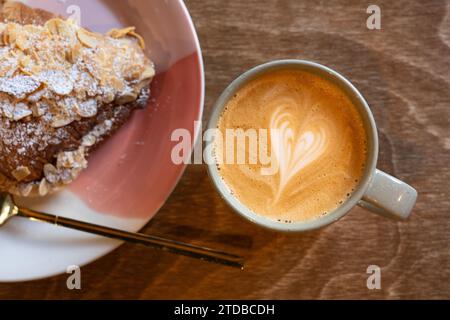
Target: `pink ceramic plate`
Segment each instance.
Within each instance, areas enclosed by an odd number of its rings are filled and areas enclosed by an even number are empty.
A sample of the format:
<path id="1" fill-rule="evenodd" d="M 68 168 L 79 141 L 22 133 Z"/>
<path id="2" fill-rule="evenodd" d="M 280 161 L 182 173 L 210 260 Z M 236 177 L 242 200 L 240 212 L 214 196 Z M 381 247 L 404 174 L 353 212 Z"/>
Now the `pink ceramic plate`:
<path id="1" fill-rule="evenodd" d="M 156 65 L 157 75 L 152 84 L 152 99 L 147 109 L 135 113 L 131 121 L 91 157 L 89 169 L 69 188 L 45 199 L 20 201 L 34 209 L 137 232 L 155 215 L 175 187 L 186 166 L 172 164 L 171 153 L 174 143 L 170 141 L 173 130 L 181 128 L 189 130 L 194 140 L 200 128 L 194 126 L 194 122 L 202 118 L 204 95 L 204 73 L 200 47 L 192 21 L 183 2 L 176 0 L 27 0 L 29 5 L 46 9 L 80 20 L 82 25 L 96 31 L 104 32 L 112 28 L 134 25 L 147 42 L 149 55 Z M 16 218 L 0 231 L 0 282 L 32 280 L 66 272 L 67 267 L 73 265 L 82 266 L 99 258 L 119 246 L 121 242 Z"/>

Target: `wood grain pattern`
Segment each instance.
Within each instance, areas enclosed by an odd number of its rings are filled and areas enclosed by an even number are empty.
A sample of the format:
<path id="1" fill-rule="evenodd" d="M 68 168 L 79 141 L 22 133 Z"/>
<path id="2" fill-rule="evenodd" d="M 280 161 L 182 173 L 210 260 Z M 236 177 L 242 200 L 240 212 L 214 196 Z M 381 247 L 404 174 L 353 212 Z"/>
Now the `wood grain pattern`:
<path id="1" fill-rule="evenodd" d="M 421 193 L 412 217 L 408 222 L 389 221 L 356 208 L 340 222 L 321 230 L 303 234 L 280 234 L 267 231 L 242 220 L 231 211 L 215 192 L 203 166 L 191 166 L 172 196 L 156 218 L 145 228 L 146 232 L 226 249 L 245 255 L 248 261 L 246 270 L 242 272 L 136 246 L 126 245 L 82 270 L 83 290 L 74 292 L 66 289 L 66 275 L 30 283 L 0 284 L 0 299 L 18 298 L 107 299 L 186 299 L 227 298 L 304 299 L 353 298 L 357 299 L 450 298 L 450 211 L 450 1 L 376 1 L 382 11 L 382 31 L 371 31 L 366 28 L 366 1 L 323 1 L 253 0 L 241 1 L 191 0 L 187 3 L 199 32 L 205 60 L 207 87 L 205 120 L 209 116 L 213 102 L 231 80 L 250 67 L 271 60 L 281 58 L 301 58 L 323 63 L 346 75 L 364 94 L 372 108 L 380 130 L 380 168 L 412 184 Z M 366 269 L 371 263 L 382 267 L 382 290 L 369 291 L 366 286 Z"/>

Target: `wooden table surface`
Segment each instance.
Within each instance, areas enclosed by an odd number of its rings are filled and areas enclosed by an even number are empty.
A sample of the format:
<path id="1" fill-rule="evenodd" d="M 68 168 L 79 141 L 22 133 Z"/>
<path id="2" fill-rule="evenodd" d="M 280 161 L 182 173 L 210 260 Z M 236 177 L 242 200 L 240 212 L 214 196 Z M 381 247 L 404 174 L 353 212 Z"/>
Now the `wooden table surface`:
<path id="1" fill-rule="evenodd" d="M 304 234 L 280 234 L 267 231 L 242 220 L 230 210 L 215 192 L 203 166 L 191 166 L 170 199 L 157 216 L 143 231 L 228 250 L 247 257 L 247 269 L 241 271 L 176 256 L 133 245 L 126 245 L 94 263 L 82 268 L 82 291 L 69 291 L 66 287 L 67 275 L 34 282 L 15 284 L 0 284 L 0 298 L 113 299 L 227 299 L 232 298 L 263 299 L 369 298 L 373 299 L 434 298 L 450 298 L 450 40 L 450 1 L 375 1 L 381 8 L 382 30 L 368 30 L 366 26 L 368 1 L 361 1 L 231 0 L 188 0 L 187 4 L 199 32 L 205 61 L 207 86 L 205 120 L 209 116 L 213 102 L 230 81 L 248 68 L 266 61 L 282 58 L 298 58 L 312 60 L 325 64 L 344 74 L 362 91 L 372 108 L 379 127 L 381 150 L 378 167 L 417 187 L 420 196 L 411 218 L 405 222 L 390 221 L 356 208 L 341 221 L 324 229 Z M 381 266 L 381 290 L 368 290 L 366 269 L 370 265 Z"/>

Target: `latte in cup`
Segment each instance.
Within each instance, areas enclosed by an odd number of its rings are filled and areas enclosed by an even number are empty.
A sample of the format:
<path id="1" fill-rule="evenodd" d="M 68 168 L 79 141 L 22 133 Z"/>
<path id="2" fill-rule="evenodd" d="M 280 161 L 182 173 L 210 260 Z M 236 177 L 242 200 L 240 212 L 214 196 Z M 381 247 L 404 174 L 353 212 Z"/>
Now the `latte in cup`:
<path id="1" fill-rule="evenodd" d="M 218 121 L 218 128 L 222 139 L 217 139 L 212 143 L 220 176 L 236 199 L 255 213 L 271 219 L 289 223 L 313 220 L 332 212 L 343 204 L 357 188 L 364 171 L 367 155 L 367 136 L 361 116 L 351 100 L 339 86 L 320 76 L 309 72 L 290 68 L 286 69 L 273 70 L 258 76 L 243 85 L 227 103 Z M 236 161 L 237 155 L 243 152 L 245 161 Z M 244 134 L 244 140 L 236 134 Z"/>

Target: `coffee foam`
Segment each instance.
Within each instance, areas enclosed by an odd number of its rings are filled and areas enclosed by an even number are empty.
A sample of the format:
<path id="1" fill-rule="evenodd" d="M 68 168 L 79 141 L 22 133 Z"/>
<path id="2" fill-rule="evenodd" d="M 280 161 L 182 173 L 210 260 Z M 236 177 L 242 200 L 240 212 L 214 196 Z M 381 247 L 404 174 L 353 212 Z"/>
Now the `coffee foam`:
<path id="1" fill-rule="evenodd" d="M 259 163 L 255 165 L 243 164 L 219 164 L 220 174 L 225 183 L 240 202 L 256 213 L 277 220 L 288 222 L 304 221 L 317 218 L 336 209 L 352 194 L 362 176 L 366 158 L 366 135 L 361 117 L 350 100 L 338 86 L 316 75 L 302 71 L 292 70 L 277 70 L 252 80 L 239 90 L 226 106 L 217 126 L 225 137 L 225 129 L 268 129 L 270 138 L 268 152 L 276 162 L 278 170 L 276 174 L 268 175 L 263 174 L 267 167 Z M 222 157 L 225 149 L 216 148 L 215 153 Z"/>

